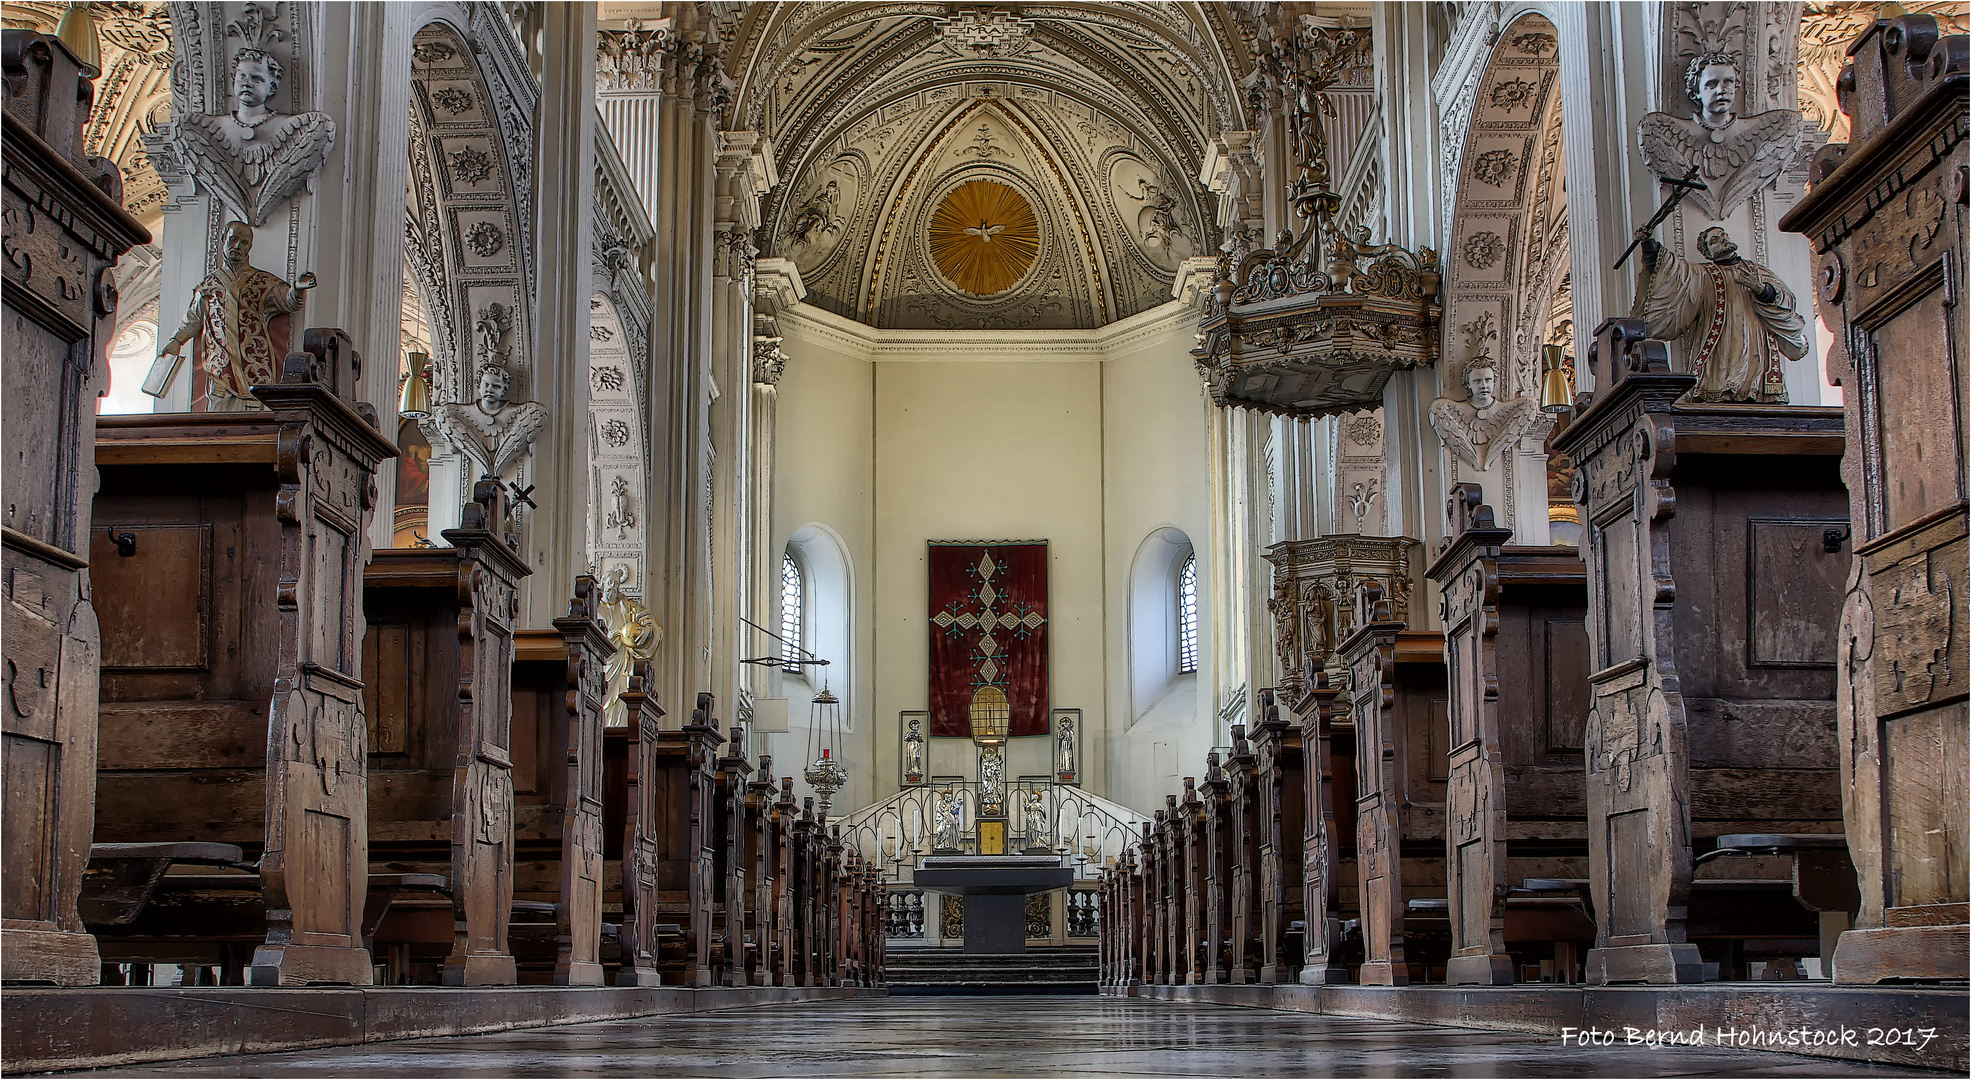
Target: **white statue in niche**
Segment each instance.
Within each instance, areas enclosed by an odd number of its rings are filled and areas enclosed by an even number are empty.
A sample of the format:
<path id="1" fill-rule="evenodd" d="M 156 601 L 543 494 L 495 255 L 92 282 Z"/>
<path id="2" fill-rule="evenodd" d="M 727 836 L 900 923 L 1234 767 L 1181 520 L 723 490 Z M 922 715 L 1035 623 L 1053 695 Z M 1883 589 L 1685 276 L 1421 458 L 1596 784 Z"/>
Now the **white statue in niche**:
<path id="1" fill-rule="evenodd" d="M 1069 716 L 1062 716 L 1058 723 L 1057 747 L 1059 760 L 1058 773 L 1059 778 L 1064 781 L 1072 781 L 1076 774 L 1076 740 L 1074 720 Z"/>
<path id="2" fill-rule="evenodd" d="M 1766 267 L 1741 257 L 1725 229 L 1711 226 L 1698 235 L 1696 246 L 1704 261 L 1688 260 L 1646 237 L 1642 251 L 1647 274 L 1638 298 L 1648 336 L 1678 342 L 1677 368 L 1700 377 L 1689 396 L 1696 401 L 1787 402 L 1782 359 L 1800 360 L 1808 353 L 1805 323 L 1791 289 Z"/>
<path id="3" fill-rule="evenodd" d="M 282 63 L 260 47 L 248 45 L 234 55 L 230 96 L 236 104 L 231 113 L 187 115 L 167 128 L 167 139 L 196 181 L 236 215 L 257 227 L 265 224 L 275 210 L 311 180 L 333 149 L 336 132 L 334 119 L 326 112 L 280 113 L 268 104 L 282 83 Z M 255 32 L 261 28 L 258 7 L 248 4 L 248 17 Z M 280 31 L 269 29 L 258 38 L 278 37 Z"/>
<path id="4" fill-rule="evenodd" d="M 1046 815 L 1043 794 L 1036 788 L 1028 792 L 1025 799 L 1024 811 L 1026 828 L 1025 834 L 1029 844 L 1033 846 L 1045 846 L 1048 839 Z"/>
<path id="5" fill-rule="evenodd" d="M 924 737 L 921 730 L 921 719 L 912 716 L 907 723 L 907 729 L 903 738 L 905 749 L 905 784 L 922 784 L 924 772 Z"/>
<path id="6" fill-rule="evenodd" d="M 1694 164 L 1708 190 L 1690 190 L 1686 201 L 1711 220 L 1722 220 L 1754 193 L 1773 183 L 1798 154 L 1803 118 L 1797 110 L 1775 110 L 1741 118 L 1736 110 L 1744 88 L 1737 54 L 1720 50 L 1700 52 L 1689 61 L 1684 80 L 1685 93 L 1697 109 L 1688 119 L 1665 112 L 1647 114 L 1637 126 L 1643 160 L 1658 177 L 1686 178 Z"/>
<path id="7" fill-rule="evenodd" d="M 1476 469 L 1487 469 L 1507 445 L 1517 440 L 1539 417 L 1540 413 L 1531 399 L 1502 400 L 1498 397 L 1499 369 L 1489 356 L 1480 355 L 1467 362 L 1462 376 L 1469 396 L 1465 402 L 1441 397 L 1434 401 L 1429 409 L 1429 422 L 1444 444 Z"/>
<path id="8" fill-rule="evenodd" d="M 510 402 L 511 377 L 507 364 L 511 354 L 512 316 L 502 304 L 492 303 L 484 310 L 476 326 L 481 361 L 477 369 L 477 400 L 442 405 L 421 427 L 434 446 L 444 445 L 475 463 L 484 476 L 504 480 L 527 453 L 549 419 L 546 408 L 537 402 Z"/>

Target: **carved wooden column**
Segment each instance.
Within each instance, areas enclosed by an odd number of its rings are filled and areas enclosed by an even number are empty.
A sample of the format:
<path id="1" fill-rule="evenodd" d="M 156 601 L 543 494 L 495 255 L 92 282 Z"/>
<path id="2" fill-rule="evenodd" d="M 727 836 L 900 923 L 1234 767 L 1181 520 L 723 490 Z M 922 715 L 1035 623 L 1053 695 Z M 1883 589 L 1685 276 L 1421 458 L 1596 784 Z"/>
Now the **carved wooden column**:
<path id="1" fill-rule="evenodd" d="M 1498 709 L 1499 553 L 1513 531 L 1497 527 L 1479 484 L 1456 484 L 1448 501 L 1448 544 L 1425 573 L 1441 589 L 1445 658 L 1450 684 L 1449 790 L 1446 810 L 1447 884 L 1452 940 L 1446 980 L 1452 984 L 1507 985 L 1514 981 L 1512 959 L 1505 947 L 1506 857 L 1504 767 Z"/>
<path id="2" fill-rule="evenodd" d="M 753 878 L 753 896 L 750 906 L 750 926 L 752 953 L 750 973 L 751 985 L 774 986 L 774 964 L 776 905 L 775 857 L 777 838 L 774 832 L 774 800 L 777 789 L 771 774 L 772 757 L 762 754 L 759 760 L 757 773 L 747 786 L 747 824 L 749 832 L 748 850 Z"/>
<path id="3" fill-rule="evenodd" d="M 749 850 L 747 824 L 748 783 L 752 769 L 745 755 L 743 729 L 735 724 L 730 731 L 727 753 L 718 759 L 716 776 L 719 820 L 719 858 L 722 877 L 723 934 L 724 938 L 722 984 L 728 986 L 747 986 L 746 963 L 747 920 L 750 899 L 746 855 Z"/>
<path id="4" fill-rule="evenodd" d="M 1257 795 L 1257 760 L 1250 751 L 1243 724 L 1231 726 L 1232 752 L 1228 769 L 1228 780 L 1231 786 L 1231 871 L 1230 960 L 1229 981 L 1239 986 L 1254 981 L 1259 956 L 1257 907 L 1259 890 L 1257 880 L 1259 823 L 1259 803 Z"/>
<path id="5" fill-rule="evenodd" d="M 116 260 L 151 237 L 120 205 L 121 179 L 113 163 L 85 155 L 81 135 L 95 93 L 74 56 L 54 37 L 9 29 L 4 35 L 5 215 L 5 425 L 4 615 L 0 615 L 9 695 L 4 717 L 6 809 L 0 855 L 10 879 L 0 904 L 0 980 L 94 985 L 101 974 L 98 946 L 79 919 L 77 901 L 93 833 L 97 758 L 100 637 L 87 568 L 94 488 L 95 397 L 107 387 L 106 345 L 114 327 Z"/>
<path id="6" fill-rule="evenodd" d="M 1967 797 L 1966 464 L 1966 357 L 1962 339 L 1968 156 L 1964 36 L 1941 39 L 1932 16 L 1878 20 L 1850 46 L 1841 105 L 1854 124 L 1850 143 L 1826 148 L 1811 170 L 1818 182 L 1780 226 L 1807 235 L 1819 257 L 1820 312 L 1838 331 L 1828 370 L 1844 386 L 1848 445 L 1841 469 L 1851 499 L 1853 564 L 1839 633 L 1838 748 L 1846 835 L 1860 881 L 1861 903 L 1855 928 L 1839 935 L 1832 978 L 1843 983 L 1966 977 L 1971 848 L 1962 810 Z"/>
<path id="7" fill-rule="evenodd" d="M 1261 718 L 1254 739 L 1258 757 L 1259 799 L 1260 934 L 1262 953 L 1259 971 L 1261 983 L 1294 982 L 1299 972 L 1298 942 L 1289 927 L 1301 914 L 1302 900 L 1301 858 L 1305 796 L 1301 788 L 1306 779 L 1300 730 L 1280 717 L 1272 689 L 1261 690 Z"/>
<path id="8" fill-rule="evenodd" d="M 348 337 L 337 330 L 310 329 L 305 336 L 307 352 L 287 357 L 279 384 L 252 388 L 280 426 L 276 509 L 281 531 L 279 647 L 268 736 L 265 845 L 261 865 L 269 929 L 252 962 L 251 981 L 257 985 L 302 985 L 325 982 L 368 985 L 373 972 L 362 942 L 361 919 L 368 869 L 367 737 L 361 714 L 362 573 L 370 551 L 369 519 L 374 510 L 374 472 L 397 451 L 352 404 L 361 363 Z"/>
<path id="9" fill-rule="evenodd" d="M 1225 936 L 1227 932 L 1230 889 L 1228 851 L 1233 835 L 1231 824 L 1231 785 L 1222 768 L 1218 753 L 1214 750 L 1207 754 L 1207 771 L 1203 786 L 1204 843 L 1205 851 L 1205 914 L 1202 928 L 1205 944 L 1204 984 L 1223 984 L 1226 980 Z"/>
<path id="10" fill-rule="evenodd" d="M 1405 623 L 1394 619 L 1377 589 L 1365 588 L 1357 630 L 1341 643 L 1340 655 L 1347 668 L 1355 727 L 1357 792 L 1356 808 L 1358 896 L 1365 955 L 1357 980 L 1364 985 L 1406 985 L 1410 981 L 1404 949 L 1405 901 L 1402 888 L 1401 821 L 1408 798 L 1401 785 L 1406 747 L 1395 687 L 1396 645 Z"/>
<path id="11" fill-rule="evenodd" d="M 619 697 L 626 709 L 634 740 L 629 757 L 623 867 L 624 910 L 621 935 L 622 960 L 617 982 L 621 986 L 661 986 L 658 959 L 659 877 L 658 796 L 661 788 L 656 782 L 657 750 L 663 711 L 651 693 L 650 661 L 637 660 L 632 670 L 628 687 Z"/>
<path id="12" fill-rule="evenodd" d="M 1139 824 L 1140 837 L 1133 849 L 1140 860 L 1132 866 L 1132 950 L 1135 956 L 1135 976 L 1139 984 L 1154 984 L 1156 980 L 1156 951 L 1155 946 L 1153 826 L 1149 821 Z"/>
<path id="13" fill-rule="evenodd" d="M 593 577 L 578 576 L 568 615 L 553 620 L 553 627 L 561 633 L 567 654 L 561 725 L 550 744 L 566 754 L 560 765 L 562 854 L 556 919 L 558 940 L 554 979 L 556 985 L 603 985 L 604 979 L 599 953 L 602 917 L 604 857 L 602 783 L 603 758 L 602 731 L 606 664 L 614 649 L 598 616 L 598 585 Z"/>
<path id="14" fill-rule="evenodd" d="M 507 943 L 513 898 L 514 814 L 511 743 L 513 639 L 519 581 L 531 572 L 506 542 L 506 488 L 495 480 L 475 483 L 475 501 L 464 508 L 458 528 L 443 532 L 444 542 L 460 552 L 460 670 L 471 674 L 457 685 L 458 729 L 453 755 L 451 860 L 454 944 L 440 975 L 446 985 L 504 985 L 516 982 L 516 963 Z"/>
<path id="15" fill-rule="evenodd" d="M 798 986 L 798 966 L 795 956 L 796 942 L 795 919 L 795 884 L 796 862 L 795 827 L 798 812 L 792 794 L 792 777 L 782 777 L 779 795 L 772 810 L 772 830 L 775 851 L 771 854 L 778 868 L 775 874 L 774 919 L 775 949 L 774 974 L 779 986 Z"/>
<path id="16" fill-rule="evenodd" d="M 1303 923 L 1302 958 L 1297 981 L 1308 986 L 1346 982 L 1346 970 L 1339 957 L 1340 920 L 1339 915 L 1340 833 L 1335 814 L 1337 769 L 1333 720 L 1340 692 L 1328 683 L 1325 671 L 1318 671 L 1305 698 L 1294 707 L 1299 716 L 1304 769 L 1303 843 L 1301 857 Z"/>
<path id="17" fill-rule="evenodd" d="M 1205 889 L 1205 837 L 1204 806 L 1198 796 L 1195 777 L 1185 777 L 1184 792 L 1179 811 L 1178 841 L 1180 846 L 1180 889 L 1182 893 L 1182 929 L 1184 940 L 1180 955 L 1183 967 L 1183 983 L 1193 985 L 1202 984 L 1204 967 L 1203 936 Z"/>

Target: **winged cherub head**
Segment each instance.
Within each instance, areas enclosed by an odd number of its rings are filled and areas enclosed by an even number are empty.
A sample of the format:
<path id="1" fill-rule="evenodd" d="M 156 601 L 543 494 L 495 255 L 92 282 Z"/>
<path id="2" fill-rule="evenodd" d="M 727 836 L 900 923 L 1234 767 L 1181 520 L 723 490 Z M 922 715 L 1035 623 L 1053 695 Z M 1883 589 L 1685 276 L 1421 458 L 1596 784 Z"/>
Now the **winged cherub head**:
<path id="1" fill-rule="evenodd" d="M 238 109 L 235 115 L 244 122 L 264 116 L 269 110 L 266 104 L 278 90 L 281 83 L 283 69 L 279 61 L 259 48 L 248 47 L 240 50 L 234 57 L 232 92 L 238 103 Z"/>
<path id="2" fill-rule="evenodd" d="M 1498 369 L 1491 357 L 1479 356 L 1468 362 L 1463 375 L 1471 406 L 1483 413 L 1497 403 L 1496 389 L 1498 378 Z"/>
<path id="3" fill-rule="evenodd" d="M 1688 66 L 1685 77 L 1686 94 L 1698 107 L 1697 120 L 1706 127 L 1715 129 L 1729 126 L 1736 118 L 1736 101 L 1740 86 L 1740 76 L 1736 58 L 1729 54 L 1711 53 L 1696 56 Z"/>
<path id="4" fill-rule="evenodd" d="M 489 415 L 496 415 L 507 402 L 510 390 L 511 376 L 503 365 L 495 363 L 484 363 L 477 370 L 478 406 Z"/>

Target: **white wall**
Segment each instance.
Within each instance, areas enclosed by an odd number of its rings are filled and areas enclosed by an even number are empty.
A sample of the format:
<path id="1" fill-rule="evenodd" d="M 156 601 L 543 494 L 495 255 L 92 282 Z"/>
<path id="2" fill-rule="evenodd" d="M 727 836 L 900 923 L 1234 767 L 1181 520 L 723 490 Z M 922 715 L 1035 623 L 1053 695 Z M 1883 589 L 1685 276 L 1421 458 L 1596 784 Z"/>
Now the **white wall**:
<path id="1" fill-rule="evenodd" d="M 1083 783 L 1089 790 L 1146 809 L 1159 804 L 1168 785 L 1148 775 L 1152 739 L 1132 735 L 1128 589 L 1131 565 L 1146 536 L 1172 526 L 1195 538 L 1207 535 L 1206 403 L 1189 357 L 1195 314 L 1171 304 L 1097 331 L 883 332 L 804 306 L 782 316 L 783 349 L 791 359 L 780 386 L 774 526 L 778 546 L 804 525 L 822 524 L 840 537 L 853 568 L 855 643 L 848 701 L 854 732 L 847 740 L 850 787 L 838 800 L 837 815 L 892 794 L 899 783 L 899 712 L 926 708 L 928 646 L 927 543 L 932 540 L 1048 540 L 1052 707 L 1082 709 Z M 1192 773 L 1210 743 L 1209 716 L 1196 705 L 1195 679 L 1182 679 L 1162 699 L 1152 724 Z M 797 775 L 805 746 L 806 690 L 787 679 L 793 730 L 767 740 L 777 773 Z M 1050 771 L 1051 739 L 1015 739 L 1008 749 L 1009 776 Z M 976 775 L 970 741 L 938 739 L 928 761 L 931 773 Z M 830 672 L 840 695 L 840 666 Z"/>

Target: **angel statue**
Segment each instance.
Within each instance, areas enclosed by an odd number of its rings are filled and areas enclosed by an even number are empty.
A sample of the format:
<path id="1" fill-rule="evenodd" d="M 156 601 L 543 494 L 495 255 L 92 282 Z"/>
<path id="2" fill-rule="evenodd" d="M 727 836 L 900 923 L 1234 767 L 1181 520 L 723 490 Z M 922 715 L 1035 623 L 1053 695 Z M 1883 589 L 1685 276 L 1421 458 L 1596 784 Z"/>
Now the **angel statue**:
<path id="1" fill-rule="evenodd" d="M 195 359 L 206 376 L 206 411 L 224 412 L 261 407 L 250 391 L 251 386 L 275 382 L 277 360 L 285 354 L 289 343 L 285 332 L 276 327 L 273 320 L 299 310 L 304 294 L 316 284 L 313 273 L 304 273 L 291 286 L 275 275 L 250 265 L 253 232 L 246 224 L 235 221 L 225 229 L 223 265 L 206 276 L 197 287 L 184 325 L 160 348 L 160 357 L 177 355 L 186 343 L 196 339 Z M 153 392 L 161 396 L 164 387 L 160 384 Z M 175 359 L 166 370 L 175 370 Z M 158 381 L 168 385 L 168 376 Z"/>
<path id="2" fill-rule="evenodd" d="M 1802 114 L 1792 110 L 1775 110 L 1740 118 L 1736 109 L 1743 85 L 1735 53 L 1706 52 L 1692 58 L 1686 70 L 1683 89 L 1697 110 L 1689 119 L 1664 112 L 1647 114 L 1637 125 L 1641 152 L 1646 165 L 1660 177 L 1686 178 L 1694 164 L 1707 188 L 1690 190 L 1687 200 L 1710 220 L 1722 220 L 1756 192 L 1775 181 L 1797 154 L 1801 138 Z"/>
<path id="3" fill-rule="evenodd" d="M 1678 342 L 1677 369 L 1700 377 L 1689 396 L 1697 401 L 1787 402 L 1782 359 L 1800 360 L 1807 352 L 1806 326 L 1793 293 L 1770 269 L 1742 258 L 1727 231 L 1714 226 L 1699 233 L 1696 246 L 1704 261 L 1687 260 L 1645 236 L 1642 247 L 1647 276 L 1637 300 L 1649 337 Z"/>
<path id="4" fill-rule="evenodd" d="M 536 402 L 511 402 L 508 397 L 512 379 L 506 364 L 511 354 L 511 316 L 502 304 L 493 303 L 483 312 L 478 323 L 481 362 L 477 370 L 477 400 L 443 405 L 422 426 L 434 447 L 443 444 L 475 463 L 484 476 L 503 480 L 528 451 L 548 420 L 547 408 Z"/>
<path id="5" fill-rule="evenodd" d="M 797 243 L 806 244 L 813 242 L 815 230 L 819 229 L 824 234 L 835 232 L 837 225 L 836 211 L 840 197 L 839 183 L 831 179 L 824 187 L 809 198 L 798 210 L 789 230 L 790 238 Z"/>
<path id="6" fill-rule="evenodd" d="M 1442 398 L 1436 399 L 1429 409 L 1429 422 L 1443 443 L 1474 468 L 1487 469 L 1508 444 L 1519 438 L 1541 415 L 1534 400 L 1524 397 L 1513 400 L 1500 400 L 1497 395 L 1499 372 L 1496 363 L 1488 356 L 1480 355 L 1467 362 L 1463 376 L 1468 398 L 1464 401 Z"/>
<path id="7" fill-rule="evenodd" d="M 334 120 L 326 112 L 279 113 L 268 104 L 281 85 L 283 69 L 279 61 L 259 47 L 247 46 L 234 55 L 231 95 L 237 105 L 230 113 L 188 115 L 169 127 L 168 140 L 198 184 L 216 196 L 226 208 L 256 227 L 264 224 L 275 210 L 311 179 L 332 151 L 336 133 Z"/>

